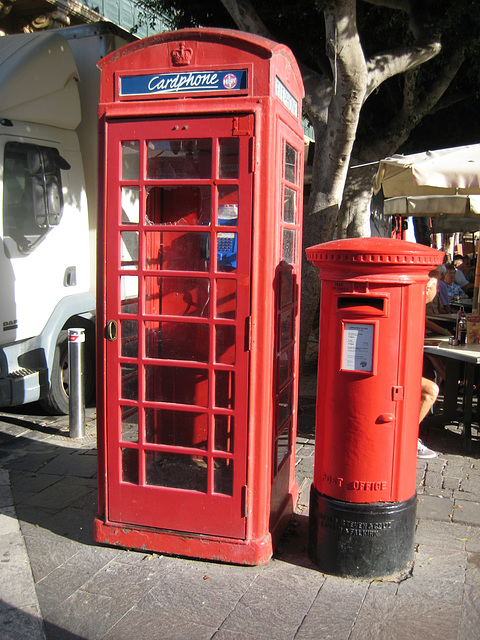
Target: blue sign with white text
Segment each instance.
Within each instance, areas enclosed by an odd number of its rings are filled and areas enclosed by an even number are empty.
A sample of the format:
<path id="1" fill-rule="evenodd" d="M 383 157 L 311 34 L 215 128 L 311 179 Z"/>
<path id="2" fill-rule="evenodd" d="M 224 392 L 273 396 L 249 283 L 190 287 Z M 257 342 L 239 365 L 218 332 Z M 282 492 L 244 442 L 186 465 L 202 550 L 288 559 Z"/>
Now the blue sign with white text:
<path id="1" fill-rule="evenodd" d="M 199 71 L 131 76 L 120 76 L 120 97 L 150 95 L 204 92 L 239 91 L 247 89 L 247 81 L 248 77 L 247 70 L 230 70 L 226 71 Z"/>

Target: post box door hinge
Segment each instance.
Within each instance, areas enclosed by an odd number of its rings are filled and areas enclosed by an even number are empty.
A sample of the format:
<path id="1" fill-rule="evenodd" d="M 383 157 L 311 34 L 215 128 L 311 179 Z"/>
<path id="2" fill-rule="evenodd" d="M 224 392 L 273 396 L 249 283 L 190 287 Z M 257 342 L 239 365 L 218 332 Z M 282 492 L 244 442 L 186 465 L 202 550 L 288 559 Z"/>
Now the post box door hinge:
<path id="1" fill-rule="evenodd" d="M 253 114 L 234 116 L 232 122 L 232 136 L 252 136 L 254 129 L 254 118 Z"/>
<path id="2" fill-rule="evenodd" d="M 404 398 L 404 388 L 401 386 L 393 386 L 392 389 L 392 400 L 395 401 L 402 401 Z"/>

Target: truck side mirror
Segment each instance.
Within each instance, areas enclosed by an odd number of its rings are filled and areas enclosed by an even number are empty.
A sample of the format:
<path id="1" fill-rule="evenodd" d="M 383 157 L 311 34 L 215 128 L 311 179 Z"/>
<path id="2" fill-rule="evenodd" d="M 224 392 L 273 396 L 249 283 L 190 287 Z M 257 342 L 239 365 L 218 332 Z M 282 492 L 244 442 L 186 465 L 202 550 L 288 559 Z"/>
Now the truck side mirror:
<path id="1" fill-rule="evenodd" d="M 49 228 L 59 224 L 62 216 L 62 205 L 61 182 L 59 169 L 67 170 L 71 168 L 68 162 L 54 149 L 51 150 L 36 148 L 29 151 L 27 156 L 28 168 L 31 178 L 33 206 L 33 214 L 36 226 L 41 229 Z"/>

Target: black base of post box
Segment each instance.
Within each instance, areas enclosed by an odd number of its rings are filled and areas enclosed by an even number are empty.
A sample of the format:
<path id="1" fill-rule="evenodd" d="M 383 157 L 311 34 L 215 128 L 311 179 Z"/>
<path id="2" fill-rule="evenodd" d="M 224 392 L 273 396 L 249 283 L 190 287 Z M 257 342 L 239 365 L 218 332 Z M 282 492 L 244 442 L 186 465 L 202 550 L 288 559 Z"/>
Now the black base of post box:
<path id="1" fill-rule="evenodd" d="M 405 572 L 411 569 L 413 560 L 417 497 L 416 493 L 410 500 L 397 503 L 381 503 L 361 504 L 339 501 L 321 494 L 312 485 L 310 496 L 309 535 L 309 556 L 322 572 L 343 577 L 374 578 Z"/>

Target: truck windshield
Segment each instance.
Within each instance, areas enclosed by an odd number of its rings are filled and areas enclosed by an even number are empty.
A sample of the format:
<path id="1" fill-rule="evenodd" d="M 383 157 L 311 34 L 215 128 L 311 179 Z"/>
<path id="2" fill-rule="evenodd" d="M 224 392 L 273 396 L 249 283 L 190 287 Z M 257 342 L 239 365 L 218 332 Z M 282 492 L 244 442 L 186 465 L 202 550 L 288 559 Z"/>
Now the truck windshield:
<path id="1" fill-rule="evenodd" d="M 32 252 L 52 227 L 59 224 L 63 210 L 63 204 L 61 170 L 71 168 L 60 155 L 57 149 L 28 143 L 9 142 L 5 145 L 4 156 L 3 197 L 3 228 L 4 238 L 11 238 L 15 242 L 17 250 L 24 255 Z"/>

